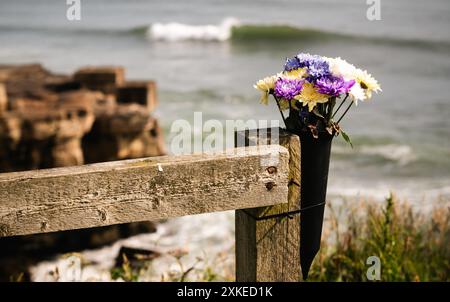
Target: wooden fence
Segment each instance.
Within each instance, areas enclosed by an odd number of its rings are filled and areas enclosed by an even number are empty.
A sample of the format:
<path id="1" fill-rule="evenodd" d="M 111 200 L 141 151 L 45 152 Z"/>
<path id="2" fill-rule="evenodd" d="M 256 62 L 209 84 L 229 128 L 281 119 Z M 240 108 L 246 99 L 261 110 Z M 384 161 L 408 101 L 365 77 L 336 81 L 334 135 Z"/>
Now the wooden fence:
<path id="1" fill-rule="evenodd" d="M 270 137 L 258 141 L 257 131 L 244 133 L 246 144 L 251 146 L 235 148 L 232 153 L 168 156 L 119 161 L 72 167 L 0 174 L 0 237 L 23 235 L 94 227 L 133 222 L 154 220 L 219 211 L 236 210 L 236 281 L 300 281 L 299 232 L 299 218 L 298 209 L 300 174 L 300 164 L 299 137 L 283 132 L 280 128 L 278 144 L 270 144 Z"/>

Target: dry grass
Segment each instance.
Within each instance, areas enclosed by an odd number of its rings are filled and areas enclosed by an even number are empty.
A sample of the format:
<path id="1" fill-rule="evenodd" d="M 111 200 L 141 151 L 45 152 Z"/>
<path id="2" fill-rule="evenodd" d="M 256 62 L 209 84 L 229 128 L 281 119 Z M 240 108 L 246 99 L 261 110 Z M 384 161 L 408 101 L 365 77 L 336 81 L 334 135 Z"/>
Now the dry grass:
<path id="1" fill-rule="evenodd" d="M 415 210 L 407 203 L 398 201 L 392 194 L 386 201 L 383 207 L 378 204 L 367 202 L 358 203 L 358 207 L 346 205 L 337 207 L 330 206 L 328 210 L 329 216 L 325 224 L 321 250 L 314 263 L 309 280 L 314 281 L 367 281 L 366 274 L 368 267 L 365 260 L 370 256 L 378 256 L 381 261 L 381 281 L 450 281 L 450 207 L 443 205 L 438 205 L 430 211 L 422 212 Z"/>

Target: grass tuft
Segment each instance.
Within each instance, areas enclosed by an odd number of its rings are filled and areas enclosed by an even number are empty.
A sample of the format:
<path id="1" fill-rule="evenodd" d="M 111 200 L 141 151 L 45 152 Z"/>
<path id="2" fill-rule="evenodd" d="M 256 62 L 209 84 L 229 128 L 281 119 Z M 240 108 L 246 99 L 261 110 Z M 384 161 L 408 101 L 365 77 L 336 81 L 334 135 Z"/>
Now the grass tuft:
<path id="1" fill-rule="evenodd" d="M 317 256 L 310 273 L 309 281 L 367 281 L 366 273 L 369 266 L 366 261 L 369 256 L 375 256 L 380 259 L 381 267 L 380 281 L 449 281 L 450 275 L 450 211 L 449 207 L 438 206 L 427 212 L 414 211 L 409 204 L 399 202 L 392 193 L 382 208 L 378 205 L 366 203 L 363 208 L 349 208 L 344 205 L 345 213 L 337 213 L 336 207 L 329 206 L 331 216 L 325 225 L 323 240 L 320 252 Z M 341 223 L 347 224 L 342 228 Z"/>

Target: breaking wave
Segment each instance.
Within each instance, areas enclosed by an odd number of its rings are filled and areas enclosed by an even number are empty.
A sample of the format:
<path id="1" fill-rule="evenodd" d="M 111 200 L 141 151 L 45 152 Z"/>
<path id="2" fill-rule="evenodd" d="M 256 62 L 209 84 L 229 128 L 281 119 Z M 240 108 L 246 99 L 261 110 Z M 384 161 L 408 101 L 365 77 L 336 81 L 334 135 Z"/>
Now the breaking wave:
<path id="1" fill-rule="evenodd" d="M 373 146 L 361 146 L 360 150 L 359 150 L 361 154 L 372 156 L 380 156 L 385 159 L 392 161 L 397 162 L 401 165 L 405 165 L 416 160 L 416 156 L 413 152 L 412 148 L 407 145 L 387 144 L 389 145 Z"/>
<path id="2" fill-rule="evenodd" d="M 233 28 L 239 26 L 239 20 L 232 18 L 227 18 L 218 25 L 190 25 L 179 23 L 154 23 L 148 28 L 147 35 L 153 40 L 174 42 L 175 41 L 197 40 L 204 41 L 224 41 L 229 40 L 232 36 Z"/>
<path id="3" fill-rule="evenodd" d="M 340 33 L 336 32 L 310 28 L 303 28 L 282 24 L 245 24 L 232 17 L 225 19 L 218 24 L 196 25 L 186 24 L 177 22 L 157 23 L 132 28 L 90 27 L 75 28 L 71 27 L 46 27 L 16 26 L 0 25 L 0 31 L 15 31 L 20 30 L 56 33 L 69 33 L 87 35 L 116 35 L 120 36 L 129 35 L 142 36 L 153 41 L 175 42 L 184 41 L 222 42 L 229 41 L 240 43 L 250 43 L 259 41 L 296 42 L 300 40 L 310 42 L 338 41 L 362 43 L 362 42 L 387 45 L 420 48 L 431 50 L 450 51 L 450 41 L 442 41 L 411 39 L 406 39 L 402 37 L 370 36 L 348 33 Z"/>
<path id="4" fill-rule="evenodd" d="M 238 20 L 234 18 L 227 18 L 217 25 L 190 25 L 176 22 L 164 23 L 155 23 L 147 27 L 139 27 L 133 30 L 137 33 L 144 32 L 150 40 L 171 42 L 184 41 L 225 41 L 229 40 L 240 41 L 246 41 L 272 39 L 282 40 L 286 39 L 324 39 L 341 38 L 346 37 L 346 35 L 311 29 L 307 29 L 299 28 L 288 25 L 281 25 L 269 24 L 265 25 L 259 24 L 243 24 Z"/>
<path id="5" fill-rule="evenodd" d="M 359 154 L 368 156 L 373 157 L 377 157 L 381 158 L 386 161 L 395 162 L 402 166 L 406 165 L 417 160 L 417 156 L 409 145 L 389 144 L 383 145 L 362 145 L 358 147 L 355 151 Z M 338 145 L 334 147 L 333 152 L 340 155 L 350 155 L 349 150 L 347 146 L 340 146 Z"/>
<path id="6" fill-rule="evenodd" d="M 192 25 L 174 22 L 164 23 L 155 23 L 149 26 L 135 28 L 132 31 L 136 33 L 144 33 L 150 40 L 157 41 L 175 42 L 180 41 L 212 41 L 221 42 L 230 40 L 235 42 L 248 43 L 259 40 L 296 41 L 300 40 L 309 41 L 318 41 L 318 42 L 335 40 L 348 41 L 369 42 L 389 45 L 424 48 L 430 50 L 450 50 L 450 42 L 446 41 L 435 41 L 408 39 L 394 37 L 368 36 L 346 33 L 340 33 L 309 28 L 301 28 L 290 25 L 276 24 L 244 24 L 234 18 L 227 18 L 217 25 Z"/>

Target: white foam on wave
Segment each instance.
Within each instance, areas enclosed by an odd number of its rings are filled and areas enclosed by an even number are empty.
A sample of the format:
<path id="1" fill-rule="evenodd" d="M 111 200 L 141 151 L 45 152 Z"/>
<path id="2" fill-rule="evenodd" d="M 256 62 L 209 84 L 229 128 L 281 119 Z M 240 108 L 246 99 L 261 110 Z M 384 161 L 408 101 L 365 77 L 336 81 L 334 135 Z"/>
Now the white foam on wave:
<path id="1" fill-rule="evenodd" d="M 448 185 L 450 178 L 435 180 L 425 178 L 406 180 L 379 179 L 375 181 L 362 179 L 356 180 L 353 178 L 335 178 L 330 181 L 327 191 L 327 195 L 330 200 L 343 199 L 366 199 L 378 201 L 384 201 L 392 192 L 401 200 L 405 200 L 415 206 L 426 207 L 431 207 L 438 202 L 442 202 L 450 204 L 450 186 Z"/>
<path id="2" fill-rule="evenodd" d="M 154 23 L 148 30 L 147 34 L 149 38 L 153 40 L 170 42 L 194 40 L 209 41 L 225 41 L 230 39 L 232 34 L 232 28 L 240 24 L 236 18 L 227 18 L 217 25 L 191 25 L 173 22 L 171 23 Z"/>
<path id="3" fill-rule="evenodd" d="M 411 147 L 407 145 L 387 144 L 389 145 L 375 146 L 362 146 L 359 151 L 363 154 L 381 156 L 386 159 L 397 162 L 401 165 L 405 165 L 415 160 L 416 157 Z"/>
<path id="4" fill-rule="evenodd" d="M 416 160 L 417 157 L 410 145 L 390 144 L 385 145 L 376 145 L 374 146 L 364 145 L 357 147 L 356 152 L 363 155 L 374 156 L 379 156 L 387 160 L 391 161 L 396 162 L 400 165 L 406 165 Z M 341 147 L 337 146 L 333 148 L 333 152 L 338 154 L 342 154 L 350 152 L 347 147 Z"/>

